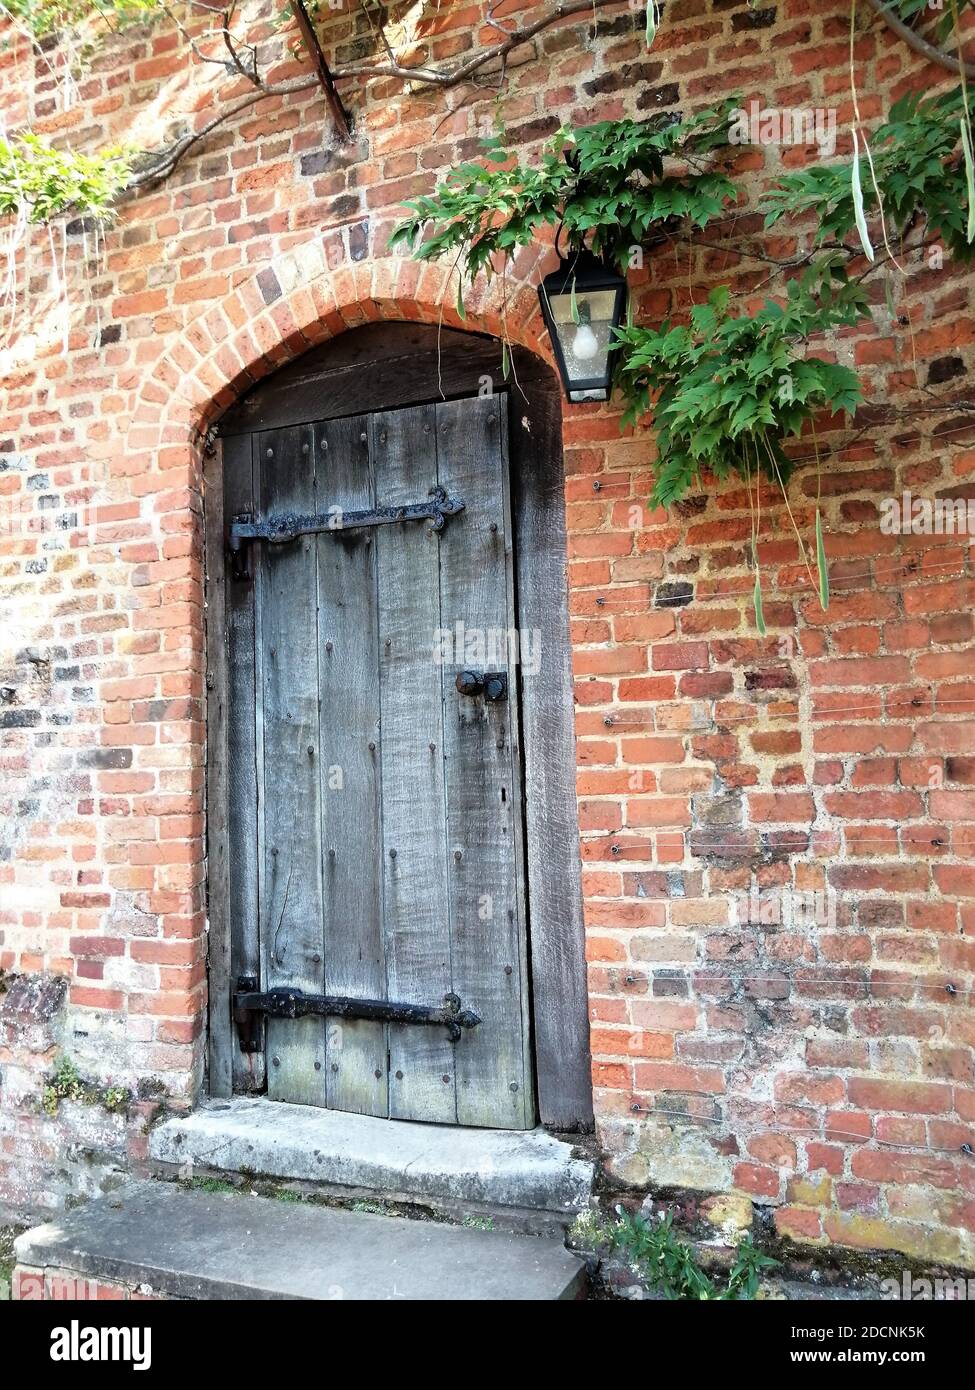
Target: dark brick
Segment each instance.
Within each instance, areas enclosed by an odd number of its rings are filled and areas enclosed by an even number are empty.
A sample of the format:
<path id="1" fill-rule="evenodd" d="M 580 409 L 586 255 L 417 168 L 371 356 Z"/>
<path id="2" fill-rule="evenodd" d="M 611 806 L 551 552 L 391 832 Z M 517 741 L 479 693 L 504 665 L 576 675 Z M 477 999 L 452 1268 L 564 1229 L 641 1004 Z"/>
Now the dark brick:
<path id="1" fill-rule="evenodd" d="M 610 20 L 601 20 L 597 23 L 596 30 L 597 37 L 617 37 L 631 33 L 638 27 L 643 28 L 645 23 L 643 16 L 631 11 L 618 16 Z"/>
<path id="2" fill-rule="evenodd" d="M 353 225 L 349 228 L 348 236 L 350 255 L 353 261 L 363 261 L 369 253 L 369 224 L 367 220 Z"/>
<path id="3" fill-rule="evenodd" d="M 627 66 L 602 74 L 598 77 L 583 84 L 583 91 L 590 96 L 610 93 L 625 88 L 630 88 L 635 82 L 654 82 L 659 78 L 663 70 L 663 65 L 658 62 Z"/>
<path id="4" fill-rule="evenodd" d="M 508 141 L 511 146 L 529 143 L 549 138 L 555 134 L 560 127 L 560 121 L 554 117 L 536 118 L 508 130 Z"/>
<path id="5" fill-rule="evenodd" d="M 962 358 L 955 356 L 947 356 L 935 360 L 929 364 L 927 379 L 928 384 L 940 384 L 957 377 L 965 375 L 966 369 Z"/>
<path id="6" fill-rule="evenodd" d="M 257 275 L 257 282 L 264 300 L 266 304 L 271 304 L 282 296 L 282 288 L 273 269 L 267 267 Z"/>
<path id="7" fill-rule="evenodd" d="M 771 27 L 775 22 L 777 15 L 777 11 L 775 7 L 760 9 L 747 9 L 732 16 L 732 30 L 738 32 Z"/>
<path id="8" fill-rule="evenodd" d="M 332 152 L 327 150 L 317 150 L 302 156 L 300 160 L 300 173 L 304 176 L 310 176 L 320 174 L 326 171 L 334 158 Z"/>
<path id="9" fill-rule="evenodd" d="M 652 994 L 656 997 L 688 997 L 690 992 L 687 978 L 683 972 L 676 970 L 662 969 L 654 972 L 652 986 Z"/>
<path id="10" fill-rule="evenodd" d="M 683 606 L 691 602 L 694 596 L 694 587 L 690 582 L 682 581 L 661 583 L 657 588 L 654 597 L 654 606 L 661 607 L 676 607 Z"/>
<path id="11" fill-rule="evenodd" d="M 679 84 L 671 83 L 642 92 L 636 103 L 639 110 L 645 110 L 656 107 L 669 107 L 675 105 L 680 98 Z"/>
<path id="12" fill-rule="evenodd" d="M 779 668 L 765 671 L 745 671 L 745 690 L 782 689 L 794 689 L 797 685 L 795 673 Z"/>
<path id="13" fill-rule="evenodd" d="M 361 202 L 358 194 L 344 194 L 335 198 L 331 204 L 330 213 L 337 220 L 348 218 L 361 210 Z"/>
<path id="14" fill-rule="evenodd" d="M 40 722 L 40 709 L 5 709 L 0 711 L 0 728 L 17 728 L 36 727 Z"/>
<path id="15" fill-rule="evenodd" d="M 79 761 L 80 765 L 105 770 L 116 770 L 129 768 L 132 764 L 133 755 L 131 748 L 97 748 L 84 751 L 80 756 Z"/>

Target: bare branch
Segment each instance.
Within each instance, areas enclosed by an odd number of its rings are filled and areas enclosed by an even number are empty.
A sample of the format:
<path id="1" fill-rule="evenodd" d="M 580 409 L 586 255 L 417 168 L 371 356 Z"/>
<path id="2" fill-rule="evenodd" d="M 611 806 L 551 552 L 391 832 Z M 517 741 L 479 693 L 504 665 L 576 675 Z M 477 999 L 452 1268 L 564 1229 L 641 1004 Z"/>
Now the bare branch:
<path id="1" fill-rule="evenodd" d="M 180 35 L 188 45 L 199 61 L 218 66 L 224 71 L 231 71 L 230 66 L 227 60 L 222 58 L 217 58 L 203 51 L 198 41 L 190 32 L 179 16 L 169 5 L 164 3 L 161 7 L 167 18 L 171 20 Z"/>
<path id="2" fill-rule="evenodd" d="M 627 0 L 568 0 L 525 27 L 508 33 L 506 38 L 458 63 L 441 67 L 403 65 L 396 58 L 388 43 L 384 43 L 387 59 L 376 62 L 354 62 L 332 68 L 331 76 L 334 81 L 353 78 L 376 79 L 391 78 L 417 85 L 445 90 L 472 80 L 481 68 L 498 60 L 504 73 L 507 57 L 515 49 L 529 42 L 539 33 L 558 22 L 611 6 L 626 4 Z M 167 178 L 190 151 L 242 111 L 262 100 L 309 90 L 320 84 L 317 73 L 268 85 L 257 75 L 256 56 L 254 74 L 238 66 L 237 71 L 255 85 L 255 90 L 239 100 L 231 103 L 197 130 L 184 136 L 156 154 L 152 162 L 136 172 L 130 180 L 126 191 L 131 191 Z M 223 32 L 227 34 L 233 10 L 223 11 L 206 4 L 204 0 L 190 0 L 193 4 L 209 12 L 223 14 Z"/>
<path id="3" fill-rule="evenodd" d="M 126 188 L 127 192 L 161 181 L 170 175 L 185 156 L 197 145 L 208 138 L 214 131 L 254 104 L 275 96 L 282 96 L 317 87 L 318 83 L 317 74 L 303 78 L 296 78 L 277 85 L 259 87 L 228 106 L 199 129 L 181 138 L 165 149 L 158 152 L 151 163 L 134 173 Z"/>
<path id="4" fill-rule="evenodd" d="M 256 45 L 247 44 L 243 45 L 249 50 L 251 62 L 250 68 L 246 67 L 240 55 L 232 34 L 233 19 L 237 4 L 237 0 L 233 0 L 223 16 L 222 36 L 231 61 L 234 67 L 238 72 L 256 85 L 261 87 L 265 85 L 258 72 L 257 53 Z"/>
<path id="5" fill-rule="evenodd" d="M 871 7 L 903 41 L 907 43 L 915 52 L 949 71 L 959 75 L 964 71 L 966 77 L 975 80 L 975 64 L 961 59 L 961 37 L 958 35 L 958 57 L 951 55 L 927 40 L 908 24 L 895 12 L 892 0 L 869 0 Z"/>

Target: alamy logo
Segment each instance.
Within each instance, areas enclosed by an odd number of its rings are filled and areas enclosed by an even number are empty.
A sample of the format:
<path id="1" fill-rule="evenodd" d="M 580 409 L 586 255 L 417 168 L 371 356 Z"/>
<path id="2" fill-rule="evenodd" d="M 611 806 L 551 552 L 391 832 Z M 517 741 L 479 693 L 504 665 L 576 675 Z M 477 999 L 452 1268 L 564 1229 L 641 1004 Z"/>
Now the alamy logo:
<path id="1" fill-rule="evenodd" d="M 753 99 L 747 108 L 734 108 L 730 114 L 729 143 L 747 145 L 817 146 L 822 157 L 830 157 L 836 152 L 837 113 L 835 108 L 763 108 L 757 99 Z"/>
<path id="2" fill-rule="evenodd" d="M 904 1270 L 900 1279 L 893 1277 L 884 1279 L 880 1285 L 880 1297 L 887 1299 L 895 1299 L 903 1301 L 967 1301 L 975 1299 L 975 1278 L 940 1276 L 932 1278 L 914 1276 L 910 1270 Z"/>
<path id="3" fill-rule="evenodd" d="M 880 529 L 883 534 L 947 535 L 968 534 L 975 538 L 975 498 L 937 498 L 917 497 L 907 490 L 899 497 L 884 498 L 881 503 Z"/>
<path id="4" fill-rule="evenodd" d="M 737 895 L 738 921 L 743 924 L 763 925 L 810 929 L 823 926 L 835 930 L 837 922 L 837 895 L 831 891 L 777 890 L 752 891 Z"/>
<path id="5" fill-rule="evenodd" d="M 50 1356 L 53 1361 L 88 1362 L 131 1362 L 134 1370 L 143 1371 L 151 1367 L 151 1328 L 108 1327 L 82 1326 L 78 1320 L 72 1320 L 68 1326 L 55 1327 L 52 1331 Z"/>
<path id="6" fill-rule="evenodd" d="M 434 631 L 433 656 L 436 665 L 468 665 L 474 667 L 514 665 L 520 664 L 527 675 L 537 675 L 540 669 L 541 647 L 541 632 L 536 629 L 475 628 L 465 625 L 463 621 L 458 621 L 453 628 L 438 628 Z"/>

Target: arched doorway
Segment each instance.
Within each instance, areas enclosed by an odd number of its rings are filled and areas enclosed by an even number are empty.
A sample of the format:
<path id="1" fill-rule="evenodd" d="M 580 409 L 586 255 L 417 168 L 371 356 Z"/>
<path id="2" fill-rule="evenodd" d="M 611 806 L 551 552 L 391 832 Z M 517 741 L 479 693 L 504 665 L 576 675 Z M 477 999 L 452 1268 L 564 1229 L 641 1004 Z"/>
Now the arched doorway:
<path id="1" fill-rule="evenodd" d="M 574 775 L 573 711 L 567 624 L 560 398 L 553 372 L 526 350 L 513 351 L 511 382 L 502 381 L 500 345 L 490 337 L 391 322 L 350 331 L 262 381 L 223 418 L 206 488 L 208 571 L 208 803 L 210 955 L 210 1092 L 266 1089 L 271 1097 L 397 1118 L 508 1128 L 588 1129 L 592 1121 Z"/>

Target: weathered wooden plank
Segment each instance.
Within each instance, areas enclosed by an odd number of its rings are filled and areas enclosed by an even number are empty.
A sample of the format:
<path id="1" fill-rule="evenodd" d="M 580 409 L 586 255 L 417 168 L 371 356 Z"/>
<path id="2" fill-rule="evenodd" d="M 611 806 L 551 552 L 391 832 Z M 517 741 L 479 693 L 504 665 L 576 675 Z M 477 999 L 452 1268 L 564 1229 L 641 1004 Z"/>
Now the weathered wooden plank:
<path id="1" fill-rule="evenodd" d="M 324 992 L 324 951 L 322 916 L 316 542 L 308 536 L 291 544 L 254 546 L 253 555 L 260 555 L 261 661 L 263 692 L 263 865 L 261 931 L 266 986 L 290 986 L 312 994 Z M 296 1020 L 267 1020 L 268 1093 L 271 1098 L 324 1106 L 326 1098 L 325 1019 L 313 1017 Z M 257 436 L 261 511 L 315 511 L 315 467 L 313 431 L 302 427 Z"/>
<path id="2" fill-rule="evenodd" d="M 573 687 L 569 639 L 560 397 L 554 380 L 530 380 L 533 358 L 516 352 L 515 365 L 529 398 L 525 405 L 515 396 L 511 407 L 509 448 L 512 460 L 519 627 L 538 632 L 542 658 L 537 671 L 522 670 L 522 714 L 533 1007 L 532 1014 L 540 1122 L 555 1130 L 591 1130 L 593 1114 L 576 783 Z"/>
<path id="3" fill-rule="evenodd" d="M 448 524 L 441 539 L 441 618 L 447 658 L 441 668 L 444 693 L 444 741 L 450 917 L 454 991 L 481 1015 L 481 1024 L 456 1042 L 457 1118 L 461 1124 L 507 1128 L 528 1128 L 534 1118 L 527 1050 L 527 966 L 520 835 L 521 813 L 519 754 L 516 742 L 517 668 L 509 659 L 515 627 L 513 594 L 510 585 L 510 511 L 501 400 L 490 396 L 437 405 L 438 472 L 440 485 L 466 502 L 466 510 Z M 510 699 L 495 702 L 459 694 L 454 681 L 466 666 L 507 672 Z"/>
<path id="4" fill-rule="evenodd" d="M 221 447 L 219 443 L 204 463 L 204 505 L 206 521 L 205 569 L 206 579 L 206 669 L 207 765 L 206 774 L 209 1008 L 208 1063 L 210 1095 L 226 1098 L 232 1094 L 234 1049 L 231 1015 L 231 950 L 230 843 L 227 818 L 228 748 L 228 725 L 226 575 L 223 544 L 223 497 Z M 249 440 L 230 447 L 230 453 L 243 452 L 249 461 Z"/>
<path id="5" fill-rule="evenodd" d="M 440 624 L 439 539 L 426 525 L 408 524 L 380 527 L 376 534 L 378 562 L 385 948 L 389 999 L 435 1004 L 451 989 L 451 970 L 445 847 L 445 820 L 441 684 L 433 655 L 434 635 Z M 390 1116 L 452 1123 L 456 1118 L 454 1051 L 444 1029 L 411 1025 L 389 1025 Z M 372 417 L 371 444 L 379 506 L 410 502 L 425 498 L 436 481 L 435 410 L 429 406 Z"/>
<path id="6" fill-rule="evenodd" d="M 230 971 L 232 987 L 241 973 L 261 977 L 261 959 L 259 933 L 258 772 L 256 741 L 255 602 L 253 582 L 227 582 L 226 587 L 227 698 L 230 712 L 226 744 L 226 817 L 229 841 L 229 908 L 232 927 Z M 233 515 L 254 509 L 253 440 L 249 438 L 222 440 L 224 516 L 217 541 L 226 573 L 224 541 L 226 527 Z M 234 1089 L 247 1091 L 261 1089 L 264 1083 L 264 1053 L 241 1053 L 234 1028 L 233 1067 Z"/>
<path id="7" fill-rule="evenodd" d="M 385 998 L 386 985 L 382 924 L 382 872 L 377 585 L 375 531 L 330 531 L 318 536 L 319 643 L 325 975 L 328 993 L 363 998 Z M 331 1019 L 326 1028 L 327 1095 L 329 1108 L 383 1116 L 387 1115 L 387 1029 L 382 1023 Z M 368 449 L 368 421 L 363 417 L 329 422 L 315 428 L 319 514 L 330 514 L 333 506 L 348 510 L 371 507 L 376 502 Z"/>
<path id="8" fill-rule="evenodd" d="M 256 386 L 222 418 L 221 433 L 227 435 L 364 413 L 439 399 L 441 389 L 446 397 L 469 395 L 478 390 L 479 378 L 493 374 L 500 382 L 502 354 L 500 344 L 494 339 L 418 324 L 401 323 L 365 326 L 308 352 Z M 451 350 L 459 340 L 464 351 Z"/>

